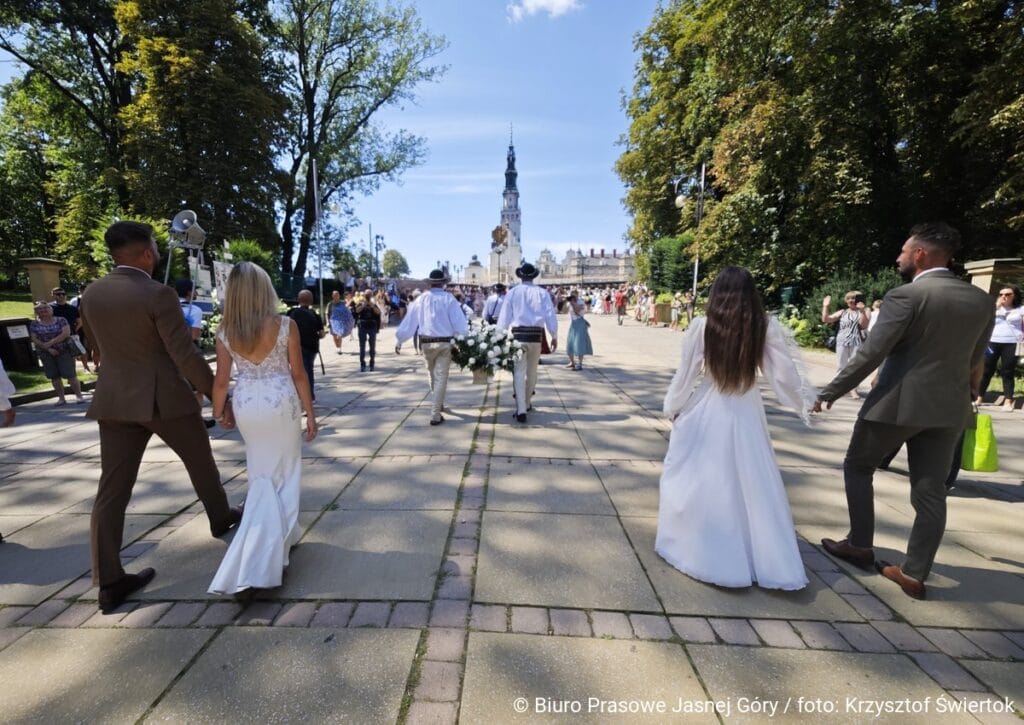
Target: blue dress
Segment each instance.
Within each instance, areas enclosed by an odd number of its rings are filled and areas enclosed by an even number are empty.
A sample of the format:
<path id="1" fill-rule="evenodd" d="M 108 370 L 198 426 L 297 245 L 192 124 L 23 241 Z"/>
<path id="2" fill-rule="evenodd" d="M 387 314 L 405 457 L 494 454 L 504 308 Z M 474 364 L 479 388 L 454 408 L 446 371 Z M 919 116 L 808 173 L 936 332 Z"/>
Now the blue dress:
<path id="1" fill-rule="evenodd" d="M 332 334 L 340 337 L 344 337 L 351 333 L 354 327 L 354 318 L 349 308 L 343 301 L 336 304 L 332 303 L 332 307 L 330 313 L 330 325 Z"/>
<path id="2" fill-rule="evenodd" d="M 570 307 L 570 318 L 571 320 L 566 343 L 566 351 L 567 355 L 575 357 L 576 356 L 593 355 L 592 343 L 589 334 L 589 325 L 583 317 L 577 314 L 575 310 Z"/>

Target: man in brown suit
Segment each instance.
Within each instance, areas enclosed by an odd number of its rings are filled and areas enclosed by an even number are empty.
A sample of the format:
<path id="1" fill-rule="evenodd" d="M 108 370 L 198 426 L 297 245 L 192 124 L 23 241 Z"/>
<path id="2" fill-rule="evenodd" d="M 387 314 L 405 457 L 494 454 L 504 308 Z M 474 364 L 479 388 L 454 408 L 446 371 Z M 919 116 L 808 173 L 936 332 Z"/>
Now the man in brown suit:
<path id="1" fill-rule="evenodd" d="M 133 592 L 148 583 L 156 573 L 149 567 L 136 574 L 125 574 L 120 559 L 125 514 L 144 451 L 152 435 L 156 434 L 183 460 L 197 494 L 207 513 L 213 536 L 222 536 L 241 519 L 241 510 L 229 508 L 201 415 L 200 406 L 185 379 L 206 396 L 211 395 L 213 376 L 206 361 L 194 345 L 174 290 L 151 279 L 160 257 L 152 226 L 123 220 L 108 227 L 104 239 L 117 267 L 106 277 L 90 285 L 85 295 L 83 323 L 103 365 L 87 416 L 98 420 L 101 446 L 101 476 L 91 518 L 92 581 L 99 586 L 99 606 L 105 613 L 117 608 Z M 227 415 L 225 427 L 233 425 Z"/>
<path id="2" fill-rule="evenodd" d="M 900 273 L 913 281 L 890 291 L 885 297 L 876 326 L 853 358 L 820 393 L 813 409 L 816 413 L 850 391 L 881 364 L 878 381 L 860 408 L 844 462 L 844 477 L 851 527 L 846 540 L 822 539 L 826 552 L 867 569 L 873 565 L 882 575 L 900 585 L 908 596 L 924 600 L 926 580 L 945 530 L 946 515 L 946 482 L 959 435 L 971 421 L 970 392 L 993 326 L 992 299 L 981 290 L 956 278 L 947 268 L 961 238 L 957 231 L 944 223 L 915 225 L 897 260 Z M 907 443 L 912 505 L 916 514 L 902 566 L 874 560 L 873 473 L 886 455 Z"/>

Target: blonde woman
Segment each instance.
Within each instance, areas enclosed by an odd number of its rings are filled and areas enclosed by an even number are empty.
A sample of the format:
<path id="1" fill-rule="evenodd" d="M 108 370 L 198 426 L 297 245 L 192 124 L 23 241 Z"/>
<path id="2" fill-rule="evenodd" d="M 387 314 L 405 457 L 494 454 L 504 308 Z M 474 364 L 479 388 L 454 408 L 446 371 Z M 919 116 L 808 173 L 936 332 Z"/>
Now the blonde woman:
<path id="1" fill-rule="evenodd" d="M 220 420 L 224 415 L 232 366 L 237 370 L 232 405 L 236 423 L 246 444 L 246 460 L 249 486 L 242 521 L 209 588 L 210 593 L 235 594 L 256 588 L 280 587 L 284 568 L 288 565 L 289 551 L 301 534 L 297 525 L 301 471 L 300 412 L 306 412 L 305 441 L 312 441 L 318 433 L 308 379 L 303 366 L 297 323 L 277 312 L 279 301 L 267 273 L 249 261 L 236 264 L 228 277 L 224 311 L 216 341 L 217 369 L 213 389 L 214 418 Z"/>

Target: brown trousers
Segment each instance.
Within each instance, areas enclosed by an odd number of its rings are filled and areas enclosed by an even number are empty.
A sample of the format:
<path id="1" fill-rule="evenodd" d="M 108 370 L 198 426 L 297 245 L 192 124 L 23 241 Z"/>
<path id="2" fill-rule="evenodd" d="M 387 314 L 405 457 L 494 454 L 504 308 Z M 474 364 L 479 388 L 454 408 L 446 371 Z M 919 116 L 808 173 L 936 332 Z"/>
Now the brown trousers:
<path id="1" fill-rule="evenodd" d="M 98 491 L 91 514 L 91 549 L 93 584 L 106 586 L 114 583 L 124 576 L 120 555 L 126 511 L 145 449 L 153 433 L 163 440 L 181 459 L 187 470 L 196 493 L 205 508 L 212 529 L 220 528 L 229 520 L 230 509 L 213 456 L 208 436 L 200 412 L 178 418 L 136 422 L 100 420 L 101 472 Z"/>

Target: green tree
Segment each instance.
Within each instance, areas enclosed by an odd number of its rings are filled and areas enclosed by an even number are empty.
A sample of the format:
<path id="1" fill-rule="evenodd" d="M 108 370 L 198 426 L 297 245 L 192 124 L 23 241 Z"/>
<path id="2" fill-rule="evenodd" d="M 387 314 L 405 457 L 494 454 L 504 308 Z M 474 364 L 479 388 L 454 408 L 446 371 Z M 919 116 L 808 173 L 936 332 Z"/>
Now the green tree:
<path id="1" fill-rule="evenodd" d="M 138 81 L 138 91 L 120 113 L 130 153 L 146 163 L 126 175 L 133 207 L 139 213 L 170 216 L 183 207 L 195 210 L 214 243 L 230 238 L 251 238 L 269 250 L 279 246 L 273 215 L 276 184 L 273 150 L 280 139 L 286 99 L 271 88 L 276 73 L 265 41 L 237 10 L 234 0 L 122 0 L 116 7 L 116 18 L 131 47 L 119 67 Z"/>
<path id="2" fill-rule="evenodd" d="M 277 279 L 279 270 L 279 264 L 273 253 L 255 240 L 241 239 L 234 239 L 227 242 L 227 251 L 231 257 L 230 263 L 246 261 L 252 262 L 268 273 L 273 281 Z M 220 258 L 226 260 L 222 252 L 217 252 Z"/>
<path id="3" fill-rule="evenodd" d="M 373 192 L 383 180 L 392 180 L 424 158 L 424 140 L 403 130 L 388 132 L 373 121 L 379 110 L 411 99 L 416 85 L 439 77 L 443 69 L 429 63 L 445 46 L 443 38 L 425 32 L 413 7 L 379 6 L 370 0 L 285 0 L 275 7 L 283 54 L 282 65 L 291 70 L 283 87 L 289 98 L 288 121 L 281 186 L 282 224 L 282 272 L 288 276 L 294 270 L 304 271 L 314 228 L 317 190 L 324 214 L 335 208 L 348 214 L 347 200 L 356 194 Z M 317 162 L 319 190 L 314 187 L 313 160 Z"/>
<path id="4" fill-rule="evenodd" d="M 383 258 L 381 263 L 382 267 L 383 275 L 388 278 L 398 278 L 410 273 L 410 269 L 407 261 L 401 253 L 393 249 L 387 249 L 384 253 Z"/>

